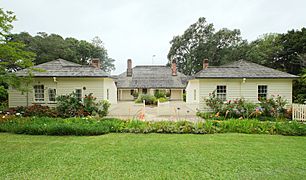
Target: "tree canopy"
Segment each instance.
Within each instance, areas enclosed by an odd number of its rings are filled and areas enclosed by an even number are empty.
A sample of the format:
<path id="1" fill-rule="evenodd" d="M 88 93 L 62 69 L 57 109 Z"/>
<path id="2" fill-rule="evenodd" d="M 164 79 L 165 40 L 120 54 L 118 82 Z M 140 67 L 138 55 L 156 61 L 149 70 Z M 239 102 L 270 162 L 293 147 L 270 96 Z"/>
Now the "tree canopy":
<path id="1" fill-rule="evenodd" d="M 26 45 L 25 48 L 29 51 L 36 53 L 37 55 L 34 61 L 35 64 L 39 64 L 54 60 L 60 58 L 75 62 L 83 65 L 88 64 L 91 58 L 99 58 L 102 64 L 101 69 L 107 72 L 109 72 L 115 69 L 113 62 L 115 60 L 109 57 L 107 51 L 104 46 L 102 40 L 98 37 L 94 38 L 91 43 L 84 40 L 78 40 L 74 38 L 70 37 L 64 39 L 62 36 L 55 34 L 48 34 L 44 32 L 40 32 L 33 36 L 26 32 L 22 32 L 18 34 L 13 34 L 7 38 L 8 41 L 13 42 L 22 42 Z"/>
<path id="2" fill-rule="evenodd" d="M 198 21 L 187 28 L 182 35 L 175 36 L 170 42 L 171 46 L 168 55 L 168 66 L 174 58 L 177 62 L 177 67 L 179 71 L 187 75 L 192 75 L 198 72 L 202 69 L 202 64 L 204 59 L 209 59 L 209 64 L 215 66 L 243 59 L 296 75 L 305 76 L 306 60 L 306 28 L 302 28 L 301 30 L 291 30 L 286 33 L 281 34 L 273 33 L 264 34 L 257 39 L 249 43 L 241 37 L 240 31 L 237 29 L 231 30 L 224 28 L 216 31 L 212 23 L 207 23 L 205 18 L 201 17 Z M 306 83 L 304 78 L 294 83 L 293 94 L 294 100 L 298 102 L 302 102 L 306 101 Z"/>
<path id="3" fill-rule="evenodd" d="M 191 75 L 197 72 L 202 69 L 203 59 L 208 58 L 211 65 L 220 65 L 229 62 L 233 59 L 240 59 L 244 57 L 243 45 L 246 44 L 246 40 L 242 39 L 239 29 L 230 30 L 226 28 L 221 29 L 216 32 L 212 23 L 208 23 L 204 17 L 200 17 L 197 22 L 189 26 L 189 27 L 182 35 L 176 36 L 170 41 L 171 47 L 168 54 L 169 64 L 173 58 L 177 61 L 177 66 L 179 71 L 187 75 Z"/>
<path id="4" fill-rule="evenodd" d="M 0 8 L 0 85 L 10 85 L 19 88 L 20 86 L 20 81 L 17 81 L 21 78 L 17 78 L 12 72 L 16 71 L 17 69 L 26 68 L 33 66 L 33 61 L 35 57 L 35 53 L 28 51 L 23 43 L 19 42 L 12 42 L 7 40 L 7 37 L 10 36 L 10 32 L 13 27 L 12 22 L 16 20 L 16 16 L 10 11 L 5 11 Z"/>

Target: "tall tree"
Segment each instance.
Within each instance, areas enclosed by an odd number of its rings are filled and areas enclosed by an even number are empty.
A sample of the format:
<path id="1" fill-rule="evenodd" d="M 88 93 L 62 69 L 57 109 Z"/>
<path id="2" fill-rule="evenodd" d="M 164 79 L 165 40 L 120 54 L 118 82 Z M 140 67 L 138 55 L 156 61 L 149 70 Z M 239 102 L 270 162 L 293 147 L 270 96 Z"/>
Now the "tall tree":
<path id="1" fill-rule="evenodd" d="M 280 40 L 281 44 L 283 47 L 283 51 L 279 54 L 277 63 L 275 63 L 286 71 L 293 74 L 298 74 L 302 72 L 302 69 L 306 67 L 306 28 L 302 28 L 301 30 L 294 30 L 288 31 L 288 32 L 281 35 Z"/>
<path id="2" fill-rule="evenodd" d="M 35 57 L 35 53 L 30 52 L 25 50 L 25 45 L 20 42 L 12 42 L 7 40 L 7 38 L 10 34 L 10 31 L 13 27 L 12 22 L 16 20 L 16 16 L 10 11 L 5 11 L 0 8 L 0 84 L 3 85 L 7 84 L 15 87 L 20 89 L 20 78 L 18 78 L 11 72 L 13 72 L 19 69 L 31 67 L 33 64 L 33 60 Z"/>
<path id="3" fill-rule="evenodd" d="M 283 47 L 280 40 L 281 36 L 280 34 L 272 33 L 268 34 L 265 34 L 260 37 L 254 41 L 251 42 L 248 46 L 246 54 L 246 59 L 250 61 L 270 67 L 275 68 L 277 63 L 279 54 L 283 51 Z"/>
<path id="4" fill-rule="evenodd" d="M 44 32 L 39 32 L 36 36 L 32 37 L 29 33 L 23 32 L 22 33 L 16 34 L 11 35 L 8 39 L 13 42 L 18 42 L 20 41 L 26 44 L 25 48 L 30 51 L 34 52 L 38 55 L 35 60 L 35 64 L 40 64 L 46 62 L 51 61 L 58 58 L 62 58 L 71 61 L 84 65 L 88 64 L 91 58 L 100 58 L 102 64 L 101 69 L 107 72 L 114 70 L 114 60 L 108 56 L 107 51 L 103 45 L 102 41 L 99 37 L 95 37 L 91 43 L 84 40 L 78 40 L 74 38 L 70 37 L 65 39 L 59 35 L 55 34 L 48 34 Z"/>
<path id="5" fill-rule="evenodd" d="M 220 65 L 232 61 L 240 59 L 244 57 L 244 46 L 248 43 L 241 38 L 240 31 L 237 29 L 231 30 L 224 28 L 216 32 L 212 23 L 207 23 L 205 17 L 200 17 L 197 22 L 193 24 L 180 36 L 176 36 L 170 41 L 171 47 L 168 54 L 169 64 L 173 58 L 177 60 L 177 66 L 179 71 L 185 74 L 190 75 L 194 74 L 202 69 L 203 58 L 208 58 L 211 65 Z"/>
<path id="6" fill-rule="evenodd" d="M 94 37 L 92 41 L 92 45 L 95 47 L 93 52 L 93 56 L 99 58 L 101 61 L 101 65 L 102 63 L 101 69 L 105 71 L 105 72 L 109 72 L 113 70 L 115 70 L 114 62 L 115 60 L 109 57 L 106 48 L 105 48 L 102 40 L 97 36 L 95 37 Z"/>

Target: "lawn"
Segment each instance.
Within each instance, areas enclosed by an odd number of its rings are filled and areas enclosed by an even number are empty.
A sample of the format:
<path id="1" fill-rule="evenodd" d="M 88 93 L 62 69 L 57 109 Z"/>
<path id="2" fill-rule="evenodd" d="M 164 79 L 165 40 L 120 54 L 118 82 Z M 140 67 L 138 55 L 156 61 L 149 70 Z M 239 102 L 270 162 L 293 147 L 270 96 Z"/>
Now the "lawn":
<path id="1" fill-rule="evenodd" d="M 226 134 L 195 135 L 191 134 L 108 134 L 100 136 L 35 136 L 0 133 L 0 179 L 60 179 L 64 177 L 68 179 L 86 179 L 90 178 L 109 179 L 201 179 L 206 178 L 231 179 L 302 179 L 306 177 L 306 137 L 270 135 Z"/>

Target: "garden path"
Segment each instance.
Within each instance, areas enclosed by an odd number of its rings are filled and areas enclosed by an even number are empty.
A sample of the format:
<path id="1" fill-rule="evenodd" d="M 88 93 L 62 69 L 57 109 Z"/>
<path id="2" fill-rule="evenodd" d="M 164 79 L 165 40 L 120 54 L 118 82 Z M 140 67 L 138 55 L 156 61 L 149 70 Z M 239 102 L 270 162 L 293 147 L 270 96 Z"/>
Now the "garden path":
<path id="1" fill-rule="evenodd" d="M 193 107 L 188 106 L 185 102 L 181 101 L 171 101 L 167 103 L 164 103 L 158 107 L 156 106 L 147 106 L 149 105 L 144 106 L 143 104 L 135 104 L 134 102 L 130 101 L 120 101 L 116 104 L 113 104 L 110 109 L 108 117 L 113 117 L 125 119 L 141 119 L 151 121 L 155 121 L 168 120 L 173 121 L 184 120 L 197 121 L 202 120 L 196 116 L 196 112 Z"/>

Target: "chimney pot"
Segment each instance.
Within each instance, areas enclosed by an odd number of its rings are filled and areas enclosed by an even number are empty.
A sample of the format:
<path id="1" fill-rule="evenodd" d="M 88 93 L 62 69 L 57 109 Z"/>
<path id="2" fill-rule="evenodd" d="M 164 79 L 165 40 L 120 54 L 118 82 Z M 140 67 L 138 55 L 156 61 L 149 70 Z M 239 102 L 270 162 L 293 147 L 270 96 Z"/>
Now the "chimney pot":
<path id="1" fill-rule="evenodd" d="M 127 76 L 130 77 L 132 76 L 132 61 L 133 60 L 129 59 L 127 61 Z"/>
<path id="2" fill-rule="evenodd" d="M 172 68 L 171 66 L 172 72 L 172 76 L 177 76 L 177 66 L 176 61 L 174 58 L 172 61 Z"/>
<path id="3" fill-rule="evenodd" d="M 92 58 L 91 61 L 91 63 L 90 63 L 92 67 L 99 69 L 101 68 L 101 62 L 99 58 Z"/>
<path id="4" fill-rule="evenodd" d="M 208 59 L 204 59 L 203 62 L 203 69 L 207 69 L 209 65 L 209 63 Z"/>

